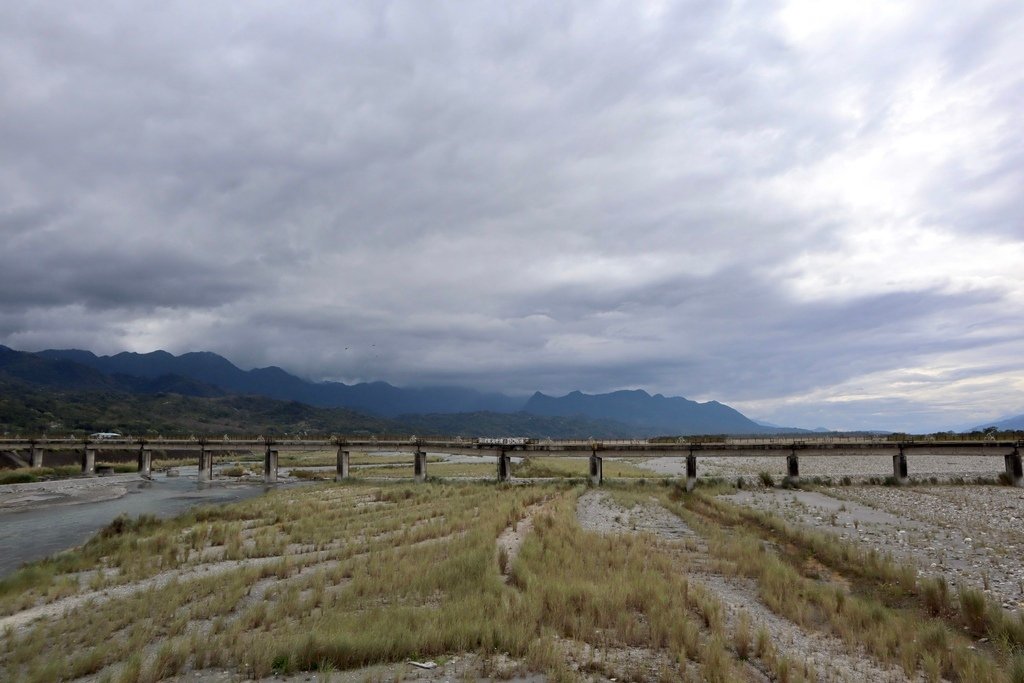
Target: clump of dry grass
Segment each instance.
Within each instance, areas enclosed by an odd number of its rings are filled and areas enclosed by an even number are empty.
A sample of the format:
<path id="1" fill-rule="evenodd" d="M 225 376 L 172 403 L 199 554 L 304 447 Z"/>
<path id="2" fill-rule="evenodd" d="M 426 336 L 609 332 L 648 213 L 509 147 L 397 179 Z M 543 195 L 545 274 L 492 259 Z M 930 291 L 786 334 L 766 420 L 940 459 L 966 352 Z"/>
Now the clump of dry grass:
<path id="1" fill-rule="evenodd" d="M 986 617 L 987 607 L 986 597 L 981 591 L 962 586 L 958 589 L 958 598 L 960 609 L 965 625 L 976 635 L 984 634 L 988 621 Z"/>
<path id="2" fill-rule="evenodd" d="M 733 642 L 734 648 L 739 659 L 744 660 L 748 659 L 751 649 L 751 621 L 749 613 L 744 610 L 737 617 L 736 624 L 733 636 Z"/>
<path id="3" fill-rule="evenodd" d="M 949 592 L 948 585 L 944 577 L 934 577 L 921 582 L 921 598 L 924 604 L 926 611 L 932 616 L 940 616 L 947 612 L 949 608 Z"/>
<path id="4" fill-rule="evenodd" d="M 97 469 L 102 468 L 109 468 L 116 473 L 132 473 L 138 471 L 137 463 L 133 462 L 97 462 L 96 465 Z M 80 472 L 80 467 L 75 467 L 76 470 Z"/>
<path id="5" fill-rule="evenodd" d="M 45 467 L 36 468 L 28 467 L 0 470 L 0 485 L 8 484 L 29 483 L 46 480 L 67 478 L 81 474 L 80 466 L 71 465 L 67 466 Z"/>
<path id="6" fill-rule="evenodd" d="M 442 463 L 428 465 L 427 472 L 428 476 L 435 479 L 454 478 L 496 478 L 496 465 L 489 462 L 467 463 Z M 355 478 L 394 479 L 411 479 L 414 475 L 413 465 L 411 463 L 407 466 L 403 467 L 386 466 L 353 468 L 350 475 Z"/>

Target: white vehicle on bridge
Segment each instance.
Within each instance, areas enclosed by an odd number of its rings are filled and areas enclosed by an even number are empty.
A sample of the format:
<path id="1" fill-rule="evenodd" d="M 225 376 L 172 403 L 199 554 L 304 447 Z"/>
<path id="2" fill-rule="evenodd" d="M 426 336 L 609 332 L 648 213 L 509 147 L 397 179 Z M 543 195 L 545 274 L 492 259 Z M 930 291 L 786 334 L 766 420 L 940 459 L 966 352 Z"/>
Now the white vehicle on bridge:
<path id="1" fill-rule="evenodd" d="M 509 437 L 493 438 L 481 437 L 476 440 L 476 443 L 480 445 L 499 446 L 522 446 L 531 443 L 531 439 L 524 437 Z"/>
<path id="2" fill-rule="evenodd" d="M 115 439 L 122 438 L 122 435 L 120 433 L 112 432 L 99 432 L 91 434 L 89 438 L 94 439 L 100 440 L 107 439 Z"/>

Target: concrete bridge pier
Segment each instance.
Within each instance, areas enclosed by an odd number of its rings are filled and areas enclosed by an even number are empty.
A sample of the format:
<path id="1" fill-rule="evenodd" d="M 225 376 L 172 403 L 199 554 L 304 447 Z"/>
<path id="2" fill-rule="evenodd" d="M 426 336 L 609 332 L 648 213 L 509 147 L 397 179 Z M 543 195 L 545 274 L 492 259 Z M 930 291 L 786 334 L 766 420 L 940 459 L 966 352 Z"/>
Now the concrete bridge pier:
<path id="1" fill-rule="evenodd" d="M 212 452 L 205 449 L 206 448 L 202 446 L 199 454 L 198 471 L 198 481 L 210 481 L 213 477 L 213 459 Z"/>
<path id="2" fill-rule="evenodd" d="M 900 448 L 899 453 L 893 455 L 893 476 L 897 484 L 904 484 L 909 481 L 908 472 L 907 458 L 902 448 Z"/>
<path id="3" fill-rule="evenodd" d="M 43 465 L 43 448 L 33 444 L 31 448 L 31 468 L 41 468 Z"/>
<path id="4" fill-rule="evenodd" d="M 497 477 L 499 482 L 507 482 L 511 480 L 511 458 L 505 450 L 501 450 L 498 455 L 497 462 Z"/>
<path id="5" fill-rule="evenodd" d="M 414 455 L 414 478 L 416 482 L 425 482 L 427 475 L 427 455 L 425 451 L 417 450 Z"/>
<path id="6" fill-rule="evenodd" d="M 799 464 L 798 457 L 795 451 L 792 451 L 787 457 L 787 474 L 784 480 L 784 484 L 789 485 L 797 485 L 799 482 Z"/>
<path id="7" fill-rule="evenodd" d="M 595 450 L 590 457 L 589 466 L 589 480 L 591 484 L 596 485 L 603 483 L 603 459 L 597 455 Z"/>
<path id="8" fill-rule="evenodd" d="M 336 481 L 341 481 L 350 477 L 350 451 L 339 448 L 337 452 L 336 469 Z"/>
<path id="9" fill-rule="evenodd" d="M 81 464 L 81 471 L 83 475 L 95 476 L 96 450 L 87 445 L 83 448 Z"/>
<path id="10" fill-rule="evenodd" d="M 276 483 L 278 478 L 278 470 L 279 450 L 273 450 L 268 447 L 265 452 L 264 467 L 264 471 L 265 483 Z"/>
<path id="11" fill-rule="evenodd" d="M 1022 458 L 1019 449 L 1015 448 L 1014 452 L 1006 454 L 1004 458 L 1006 475 L 1011 485 L 1019 487 L 1024 486 L 1024 468 L 1022 468 Z"/>
<path id="12" fill-rule="evenodd" d="M 152 474 L 152 451 L 144 446 L 140 448 L 138 456 L 138 471 L 143 477 L 150 478 Z"/>
<path id="13" fill-rule="evenodd" d="M 686 456 L 686 472 L 685 487 L 686 491 L 692 491 L 696 485 L 697 477 L 697 456 L 691 452 Z"/>

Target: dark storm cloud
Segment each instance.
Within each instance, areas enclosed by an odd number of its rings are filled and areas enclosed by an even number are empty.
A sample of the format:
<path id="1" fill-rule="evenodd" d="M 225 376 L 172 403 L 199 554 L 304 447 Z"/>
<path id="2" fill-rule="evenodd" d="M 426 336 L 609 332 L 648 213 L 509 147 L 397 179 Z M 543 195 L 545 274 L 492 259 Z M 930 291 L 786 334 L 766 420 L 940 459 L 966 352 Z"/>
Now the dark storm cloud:
<path id="1" fill-rule="evenodd" d="M 967 385 L 996 382 L 1024 405 L 1020 216 L 1024 53 L 1015 42 L 1024 12 L 1008 3 L 824 8 L 816 3 L 624 3 L 440 4 L 367 2 L 294 6 L 168 3 L 158 8 L 119 3 L 11 5 L 0 10 L 0 342 L 23 348 L 79 345 L 99 351 L 213 349 L 246 366 L 275 364 L 313 378 L 384 379 L 401 384 L 454 383 L 519 392 L 636 388 L 728 401 L 775 421 L 872 427 L 876 406 L 903 406 L 914 425 L 931 426 L 956 413 L 942 390 L 963 400 Z M 973 414 L 1002 412 L 985 388 L 969 406 Z"/>
<path id="2" fill-rule="evenodd" d="M 136 308 L 149 309 L 164 306 L 203 307 L 215 306 L 237 298 L 252 289 L 241 270 L 225 267 L 232 262 L 219 253 L 190 253 L 185 245 L 178 245 L 142 231 L 129 230 L 124 233 L 91 225 L 88 218 L 76 214 L 74 208 L 55 206 L 47 209 L 12 211 L 0 217 L 4 230 L 4 268 L 0 269 L 0 308 L 15 308 L 81 305 L 89 309 Z"/>

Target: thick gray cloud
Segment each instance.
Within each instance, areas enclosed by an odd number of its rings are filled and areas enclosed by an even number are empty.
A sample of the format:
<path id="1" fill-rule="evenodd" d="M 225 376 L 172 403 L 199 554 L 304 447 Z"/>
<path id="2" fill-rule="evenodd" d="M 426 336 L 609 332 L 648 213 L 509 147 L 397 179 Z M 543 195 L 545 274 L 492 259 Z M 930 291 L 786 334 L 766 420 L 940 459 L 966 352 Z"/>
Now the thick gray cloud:
<path id="1" fill-rule="evenodd" d="M 777 3 L 308 3 L 286 8 L 268 4 L 10 3 L 0 15 L 0 342 L 23 349 L 79 345 L 99 352 L 209 349 L 246 366 L 277 364 L 308 377 L 418 384 L 454 383 L 515 392 L 634 388 L 727 402 L 758 418 L 807 426 L 937 429 L 1024 410 L 1024 139 L 1020 135 L 1024 105 L 1024 9 L 1013 3 L 858 3 L 847 8 L 803 0 Z"/>

